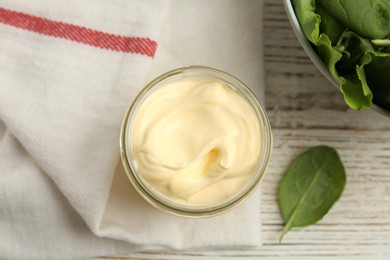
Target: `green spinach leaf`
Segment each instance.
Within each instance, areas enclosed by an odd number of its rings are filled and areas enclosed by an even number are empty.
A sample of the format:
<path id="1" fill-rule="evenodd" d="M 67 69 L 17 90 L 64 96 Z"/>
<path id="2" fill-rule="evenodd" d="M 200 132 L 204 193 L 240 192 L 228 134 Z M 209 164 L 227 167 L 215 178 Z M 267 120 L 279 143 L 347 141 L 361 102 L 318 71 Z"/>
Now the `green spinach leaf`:
<path id="1" fill-rule="evenodd" d="M 373 96 L 367 83 L 363 68 L 362 66 L 355 66 L 355 72 L 353 73 L 343 75 L 344 82 L 340 84 L 340 89 L 344 96 L 344 99 L 350 108 L 357 110 L 368 108 L 372 106 L 372 98 Z"/>
<path id="2" fill-rule="evenodd" d="M 339 81 L 340 89 L 344 96 L 345 101 L 352 109 L 362 109 L 371 107 L 372 103 L 373 95 L 367 82 L 365 71 L 365 65 L 371 62 L 371 59 L 364 58 L 367 54 L 368 51 L 373 51 L 373 48 L 370 42 L 366 39 L 361 37 L 355 33 L 350 31 L 347 31 L 341 35 L 337 45 L 334 47 L 342 52 L 343 58 L 336 64 L 336 73 L 343 75 L 342 78 L 346 81 Z M 337 77 L 332 74 L 335 78 Z"/>
<path id="3" fill-rule="evenodd" d="M 384 38 L 390 36 L 390 4 L 388 0 L 317 0 L 329 13 L 352 30 L 364 37 L 376 39 L 377 38 Z"/>
<path id="4" fill-rule="evenodd" d="M 369 85 L 374 97 L 374 102 L 379 105 L 389 110 L 390 110 L 390 53 L 385 53 L 372 51 L 368 51 L 363 59 L 367 59 L 365 67 L 365 74 Z"/>
<path id="5" fill-rule="evenodd" d="M 327 34 L 332 43 L 332 45 L 335 45 L 338 41 L 341 35 L 346 31 L 347 27 L 334 18 L 333 16 L 329 14 L 326 9 L 324 9 L 321 5 L 317 4 L 315 10 L 315 11 L 320 17 L 320 33 Z"/>
<path id="6" fill-rule="evenodd" d="M 373 99 L 383 107 L 390 107 L 390 85 L 387 79 L 390 74 L 390 65 L 382 65 L 388 58 L 383 56 L 390 55 L 390 39 L 378 39 L 378 37 L 390 37 L 390 0 L 291 0 L 298 19 L 306 37 L 315 47 L 313 47 L 339 85 L 345 101 L 350 108 L 358 110 L 371 107 Z"/>
<path id="7" fill-rule="evenodd" d="M 318 42 L 319 33 L 320 27 L 319 29 L 320 19 L 321 19 L 319 15 L 315 13 L 315 0 L 292 0 L 294 7 L 295 12 L 297 16 L 302 29 L 305 36 L 309 41 L 315 44 Z"/>
<path id="8" fill-rule="evenodd" d="M 345 102 L 353 109 L 357 109 L 357 110 L 371 107 L 372 103 L 372 95 L 368 87 L 364 77 L 360 77 L 361 73 L 361 69 L 359 68 L 359 75 L 358 72 L 358 68 L 356 64 L 352 71 L 345 73 L 340 74 L 340 73 L 336 67 L 336 65 L 340 64 L 340 61 L 343 56 L 342 53 L 335 48 L 331 46 L 331 42 L 328 36 L 322 33 L 317 44 L 317 52 L 319 56 L 327 67 L 333 77 L 338 83 L 341 91 L 344 97 Z"/>
<path id="9" fill-rule="evenodd" d="M 340 198 L 346 182 L 346 177 L 343 165 L 335 149 L 325 146 L 317 146 L 308 150 L 296 158 L 291 164 L 287 170 L 281 183 L 279 193 L 279 199 L 282 216 L 285 222 L 285 226 L 281 235 L 280 242 L 286 233 L 293 227 L 304 227 L 315 223 L 324 217 L 335 202 Z"/>
<path id="10" fill-rule="evenodd" d="M 361 59 L 364 54 L 368 51 L 373 50 L 373 47 L 369 40 L 361 37 L 355 33 L 351 31 L 345 31 L 340 37 L 338 43 L 335 47 L 343 53 L 343 57 L 337 67 L 338 71 L 343 72 L 347 72 L 355 69 L 356 65 L 360 64 Z"/>

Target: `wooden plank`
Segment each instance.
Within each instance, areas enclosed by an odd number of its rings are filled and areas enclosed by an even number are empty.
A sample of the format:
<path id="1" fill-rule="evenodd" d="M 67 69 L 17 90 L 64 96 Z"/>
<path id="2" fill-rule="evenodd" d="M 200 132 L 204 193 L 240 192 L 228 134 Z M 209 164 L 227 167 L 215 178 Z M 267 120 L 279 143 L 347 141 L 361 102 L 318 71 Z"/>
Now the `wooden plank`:
<path id="1" fill-rule="evenodd" d="M 262 210 L 264 245 L 257 252 L 258 256 L 263 256 L 267 253 L 274 259 L 290 258 L 307 259 L 322 257 L 329 258 L 350 259 L 387 259 L 390 254 L 390 180 L 390 119 L 371 110 L 363 111 L 352 111 L 347 108 L 342 96 L 334 86 L 330 84 L 312 63 L 299 45 L 285 14 L 281 2 L 268 0 L 265 6 L 265 26 L 264 30 L 266 71 L 266 95 L 267 107 L 273 127 L 275 143 L 273 156 L 267 177 L 263 185 Z M 277 240 L 283 226 L 279 213 L 277 197 L 278 183 L 292 158 L 307 148 L 319 144 L 325 144 L 337 148 L 347 170 L 347 186 L 341 198 L 322 221 L 311 227 L 293 230 L 286 236 L 282 245 L 277 245 Z"/>

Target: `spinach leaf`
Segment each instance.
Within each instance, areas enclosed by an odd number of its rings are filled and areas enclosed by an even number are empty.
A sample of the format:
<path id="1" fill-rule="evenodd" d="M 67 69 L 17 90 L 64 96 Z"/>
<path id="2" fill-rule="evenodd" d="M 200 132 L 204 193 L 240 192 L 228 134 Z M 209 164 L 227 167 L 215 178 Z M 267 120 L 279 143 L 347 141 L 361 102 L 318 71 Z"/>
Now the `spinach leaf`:
<path id="1" fill-rule="evenodd" d="M 295 12 L 297 16 L 302 29 L 305 36 L 309 41 L 315 44 L 318 42 L 319 33 L 320 27 L 319 29 L 320 19 L 321 19 L 319 15 L 315 13 L 315 0 L 292 0 L 294 7 Z"/>
<path id="2" fill-rule="evenodd" d="M 317 52 L 319 56 L 327 67 L 333 77 L 338 83 L 341 91 L 344 97 L 345 102 L 353 109 L 360 109 L 369 108 L 372 104 L 372 94 L 369 89 L 365 80 L 365 77 L 361 76 L 361 70 L 359 67 L 359 75 L 358 72 L 358 67 L 355 66 L 351 72 L 347 73 L 340 74 L 336 66 L 342 58 L 342 53 L 332 46 L 329 37 L 322 33 L 317 44 Z"/>
<path id="3" fill-rule="evenodd" d="M 336 68 L 336 64 L 339 62 L 342 57 L 342 53 L 338 50 L 332 47 L 332 45 L 331 41 L 327 35 L 325 34 L 321 34 L 317 43 L 317 52 L 319 56 L 327 67 L 331 74 L 336 80 L 339 84 L 341 84 L 345 83 L 345 79 L 340 76 L 339 76 L 338 72 Z"/>
<path id="4" fill-rule="evenodd" d="M 355 33 L 350 31 L 347 31 L 341 35 L 338 44 L 335 48 L 341 51 L 344 56 L 336 66 L 338 74 L 342 74 L 345 81 L 339 81 L 340 89 L 344 96 L 345 101 L 352 109 L 358 109 L 369 108 L 372 104 L 373 95 L 367 82 L 365 74 L 364 66 L 371 62 L 371 59 L 364 58 L 367 52 L 373 50 L 371 43 L 366 39 L 361 37 Z"/>
<path id="5" fill-rule="evenodd" d="M 390 35 L 390 0 L 296 0 L 292 0 L 295 12 L 306 37 L 315 47 L 313 47 L 326 66 L 333 77 L 337 81 L 344 96 L 344 99 L 350 108 L 359 110 L 371 107 L 373 98 L 373 94 L 371 88 L 375 89 L 374 93 L 379 93 L 386 98 L 375 97 L 381 104 L 386 103 L 390 106 L 390 85 L 380 84 L 374 87 L 369 82 L 380 82 L 378 75 L 373 77 L 373 73 L 376 69 L 377 63 L 369 64 L 374 61 L 369 52 L 390 52 L 390 40 L 386 39 L 365 39 L 366 31 L 376 36 Z M 390 71 L 383 72 L 390 68 L 381 66 L 383 74 L 389 75 Z M 359 26 L 358 32 L 364 31 L 362 35 L 351 30 L 351 29 Z M 389 15 L 389 19 L 383 19 Z M 381 16 L 375 18 L 374 15 Z M 365 24 L 360 22 L 365 20 Z M 369 74 L 365 70 L 370 70 Z"/>
<path id="6" fill-rule="evenodd" d="M 364 37 L 376 39 L 377 38 L 384 38 L 390 36 L 390 4 L 388 0 L 317 0 L 327 11 L 338 20 L 360 35 Z"/>
<path id="7" fill-rule="evenodd" d="M 310 149 L 298 156 L 291 164 L 287 170 L 281 183 L 279 193 L 279 199 L 282 216 L 285 222 L 285 226 L 281 235 L 280 242 L 286 233 L 293 227 L 304 227 L 315 223 L 325 216 L 335 202 L 340 198 L 346 182 L 346 177 L 343 165 L 335 149 L 327 146 L 318 146 Z"/>
<path id="8" fill-rule="evenodd" d="M 374 97 L 374 102 L 379 105 L 389 110 L 390 110 L 390 53 L 384 53 L 372 51 L 369 51 L 364 58 L 367 59 L 365 67 L 365 74 L 369 85 Z"/>
<path id="9" fill-rule="evenodd" d="M 323 8 L 320 4 L 316 4 L 315 12 L 320 16 L 320 33 L 322 33 L 328 36 L 332 43 L 332 45 L 335 45 L 338 41 L 342 34 L 346 31 L 347 27 L 343 24 L 339 22 Z"/>
<path id="10" fill-rule="evenodd" d="M 368 108 L 372 106 L 372 98 L 373 96 L 367 83 L 363 68 L 362 66 L 356 66 L 354 73 L 344 75 L 343 79 L 346 81 L 340 84 L 340 89 L 344 96 L 344 99 L 350 108 L 357 110 Z"/>
<path id="11" fill-rule="evenodd" d="M 355 33 L 351 31 L 346 31 L 339 37 L 338 43 L 335 47 L 343 53 L 343 57 L 337 67 L 340 72 L 347 72 L 355 69 L 356 65 L 360 64 L 361 59 L 364 54 L 368 51 L 373 50 L 372 45 L 369 40 L 361 37 Z"/>

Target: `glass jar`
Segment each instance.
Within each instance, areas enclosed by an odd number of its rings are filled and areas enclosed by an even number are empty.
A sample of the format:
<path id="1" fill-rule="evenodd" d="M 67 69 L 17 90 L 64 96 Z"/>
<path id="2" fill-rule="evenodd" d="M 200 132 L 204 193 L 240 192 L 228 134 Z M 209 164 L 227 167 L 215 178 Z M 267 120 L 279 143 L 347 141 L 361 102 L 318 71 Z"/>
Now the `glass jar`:
<path id="1" fill-rule="evenodd" d="M 139 194 L 152 205 L 161 210 L 175 215 L 189 217 L 206 217 L 224 213 L 246 199 L 260 184 L 265 174 L 268 163 L 270 159 L 272 147 L 272 134 L 270 124 L 264 108 L 259 102 L 253 93 L 238 79 L 222 71 L 213 68 L 201 66 L 190 66 L 170 71 L 158 77 L 145 86 L 132 103 L 128 109 L 123 121 L 120 136 L 120 143 L 121 159 L 127 175 L 130 181 Z M 157 191 L 138 174 L 136 166 L 133 159 L 131 138 L 133 125 L 137 114 L 146 99 L 157 90 L 169 83 L 184 79 L 200 79 L 219 81 L 243 97 L 253 109 L 256 115 L 261 131 L 260 157 L 255 168 L 246 182 L 237 192 L 225 200 L 215 204 L 209 205 L 184 205 L 168 198 Z"/>

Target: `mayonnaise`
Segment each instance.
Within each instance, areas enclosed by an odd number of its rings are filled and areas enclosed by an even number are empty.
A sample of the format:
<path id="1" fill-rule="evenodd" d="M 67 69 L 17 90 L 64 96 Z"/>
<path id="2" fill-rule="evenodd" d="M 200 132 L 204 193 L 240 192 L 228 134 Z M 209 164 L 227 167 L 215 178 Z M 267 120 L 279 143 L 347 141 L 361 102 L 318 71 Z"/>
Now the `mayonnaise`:
<path id="1" fill-rule="evenodd" d="M 168 199 L 180 204 L 197 206 L 214 204 L 225 200 L 237 193 L 249 179 L 252 175 L 259 161 L 261 148 L 261 133 L 259 119 L 248 101 L 233 89 L 216 80 L 188 79 L 181 79 L 176 81 L 167 83 L 153 92 L 142 104 L 134 120 L 131 132 L 131 145 L 132 157 L 138 173 L 150 188 L 158 192 Z"/>

